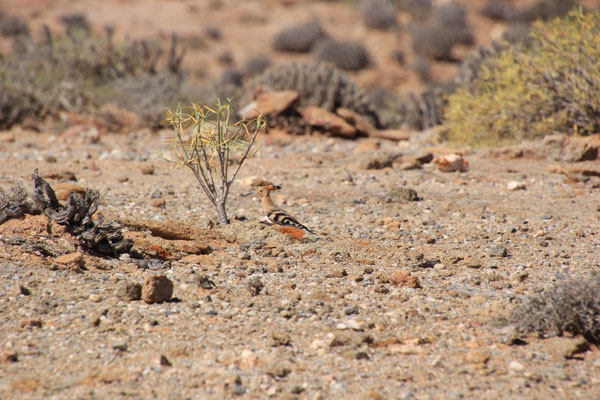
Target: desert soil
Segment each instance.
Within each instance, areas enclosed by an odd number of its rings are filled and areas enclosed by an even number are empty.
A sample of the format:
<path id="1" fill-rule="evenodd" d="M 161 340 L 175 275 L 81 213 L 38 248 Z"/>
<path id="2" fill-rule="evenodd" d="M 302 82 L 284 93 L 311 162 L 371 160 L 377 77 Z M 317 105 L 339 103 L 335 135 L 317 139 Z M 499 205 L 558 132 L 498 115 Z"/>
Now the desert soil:
<path id="1" fill-rule="evenodd" d="M 600 268 L 600 161 L 568 163 L 560 140 L 546 140 L 498 150 L 464 151 L 469 167 L 466 172 L 441 172 L 432 162 L 416 163 L 414 159 L 431 153 L 435 158 L 455 151 L 437 143 L 435 131 L 415 132 L 407 142 L 366 139 L 352 141 L 315 135 L 296 137 L 278 131 L 262 138 L 262 156 L 244 164 L 227 204 L 232 224 L 219 227 L 214 210 L 188 171 L 161 160 L 169 131 L 136 130 L 126 134 L 66 129 L 64 123 L 47 123 L 34 132 L 19 126 L 0 134 L 0 190 L 7 192 L 17 185 L 32 190 L 31 174 L 37 167 L 63 200 L 69 189 L 92 188 L 101 192 L 99 213 L 120 223 L 141 257 L 104 258 L 78 249 L 74 238 L 42 214 L 8 221 L 0 226 L 0 399 L 104 399 L 115 398 L 206 399 L 243 398 L 336 399 L 340 398 L 389 399 L 600 398 L 600 350 L 594 345 L 580 353 L 581 338 L 527 338 L 519 345 L 512 344 L 503 320 L 526 296 L 538 293 L 563 277 L 584 277 Z M 168 25 L 201 33 L 206 25 L 237 21 L 224 29 L 225 38 L 210 51 L 232 47 L 240 60 L 268 45 L 278 27 L 315 15 L 359 38 L 362 34 L 354 11 L 342 3 L 319 2 L 294 14 L 279 1 L 230 1 L 211 18 L 204 3 L 185 1 L 21 1 L 12 10 L 40 26 L 68 10 L 87 11 L 92 24 L 117 23 L 119 34 L 145 35 L 165 31 Z M 251 177 L 282 185 L 273 200 L 317 233 L 297 239 L 259 222 L 262 213 Z M 381 85 L 418 87 L 410 70 L 388 66 L 384 59 L 397 44 L 377 31 L 366 36 L 375 43 L 384 43 L 375 67 L 354 76 L 364 87 L 383 76 Z M 121 292 L 126 283 L 142 283 L 147 276 L 165 274 L 174 284 L 173 299 L 158 304 L 129 299 Z M 454 73 L 456 65 L 436 65 L 437 76 Z M 82 252 L 80 263 L 63 263 L 61 256 Z M 263 32 L 253 41 L 243 35 L 249 28 Z M 217 69 L 214 54 L 203 67 Z M 482 20 L 475 29 L 490 30 Z M 508 190 L 515 181 L 522 190 Z"/>

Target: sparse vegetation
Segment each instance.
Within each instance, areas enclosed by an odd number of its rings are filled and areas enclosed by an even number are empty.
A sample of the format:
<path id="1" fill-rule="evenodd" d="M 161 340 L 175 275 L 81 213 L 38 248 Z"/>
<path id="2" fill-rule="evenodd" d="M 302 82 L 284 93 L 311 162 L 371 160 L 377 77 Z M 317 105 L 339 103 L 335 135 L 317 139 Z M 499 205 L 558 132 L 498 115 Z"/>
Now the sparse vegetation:
<path id="1" fill-rule="evenodd" d="M 370 28 L 384 30 L 390 29 L 396 25 L 396 9 L 390 0 L 363 0 L 359 5 L 363 21 L 366 26 Z"/>
<path id="2" fill-rule="evenodd" d="M 583 335 L 586 339 L 596 342 L 600 341 L 600 295 L 600 274 L 596 274 L 589 278 L 579 277 L 564 280 L 547 289 L 543 293 L 529 297 L 522 305 L 514 310 L 510 318 L 510 323 L 515 327 L 518 334 L 523 335 L 534 332 L 543 337 L 554 336 L 562 336 L 565 332 L 574 335 Z"/>
<path id="3" fill-rule="evenodd" d="M 247 59 L 244 65 L 243 71 L 245 78 L 250 78 L 259 74 L 263 72 L 271 66 L 271 62 L 270 58 L 265 55 L 261 54 L 257 54 Z"/>
<path id="4" fill-rule="evenodd" d="M 153 98 L 162 107 L 176 98 L 180 88 L 181 80 L 180 69 L 183 53 L 178 50 L 177 41 L 174 36 L 168 56 L 167 67 L 161 70 L 158 63 L 164 52 L 159 44 L 146 40 L 141 40 L 117 44 L 112 41 L 112 30 L 108 29 L 104 37 L 91 36 L 83 29 L 73 28 L 68 36 L 53 36 L 48 29 L 44 39 L 36 43 L 29 39 L 24 44 L 21 39 L 19 50 L 4 57 L 0 69 L 0 127 L 7 128 L 27 117 L 44 118 L 61 110 L 80 112 L 93 110 L 99 103 L 114 100 L 127 108 L 147 114 L 156 108 L 141 108 L 139 103 L 133 101 L 143 88 L 154 89 L 142 93 L 147 98 Z M 134 95 L 134 99 L 124 99 L 130 94 Z M 133 92 L 128 91 L 133 86 Z"/>
<path id="5" fill-rule="evenodd" d="M 249 82 L 246 86 L 247 98 L 258 87 L 273 90 L 295 90 L 300 93 L 299 106 L 311 105 L 320 107 L 332 112 L 341 107 L 350 109 L 368 118 L 374 123 L 378 125 L 374 106 L 370 100 L 369 96 L 342 71 L 329 63 L 309 64 L 296 62 L 274 66 L 268 69 L 262 74 Z"/>
<path id="6" fill-rule="evenodd" d="M 588 135 L 600 129 L 600 98 L 599 94 L 600 77 L 596 60 L 600 57 L 600 13 L 584 13 L 581 9 L 571 12 L 567 17 L 546 22 L 538 22 L 533 26 L 531 47 L 511 46 L 489 59 L 488 64 L 471 84 L 461 88 L 449 98 L 449 104 L 446 110 L 447 125 L 449 129 L 448 138 L 452 141 L 476 145 L 494 145 L 541 137 L 553 133 Z"/>
<path id="7" fill-rule="evenodd" d="M 327 62 L 332 64 L 341 69 L 351 71 L 357 71 L 365 68 L 368 66 L 370 58 L 367 50 L 360 42 L 352 41 L 340 41 L 333 39 L 328 39 L 321 43 L 315 50 L 315 57 L 320 62 Z"/>
<path id="8" fill-rule="evenodd" d="M 175 111 L 167 110 L 166 124 L 174 129 L 170 141 L 174 147 L 175 160 L 162 156 L 166 160 L 190 169 L 194 175 L 203 191 L 211 202 L 215 206 L 220 224 L 229 224 L 226 209 L 226 204 L 231 187 L 241 167 L 248 157 L 252 157 L 258 152 L 259 148 L 254 146 L 258 133 L 264 128 L 266 123 L 264 118 L 260 116 L 250 121 L 242 121 L 234 122 L 235 112 L 230 101 L 223 103 L 217 100 L 216 107 L 211 108 L 194 104 L 189 108 L 184 108 L 179 105 Z M 234 160 L 237 156 L 237 166 L 230 165 Z"/>
<path id="9" fill-rule="evenodd" d="M 318 19 L 305 23 L 287 28 L 279 32 L 275 37 L 273 41 L 273 48 L 278 51 L 297 52 L 310 52 L 315 44 L 326 36 L 325 32 L 318 21 Z"/>
<path id="10" fill-rule="evenodd" d="M 438 25 L 430 25 L 419 23 L 415 23 L 410 29 L 412 40 L 412 46 L 415 52 L 419 55 L 432 58 L 436 60 L 452 60 L 452 49 L 454 45 L 454 41 L 452 35 L 450 35 L 446 29 Z"/>
<path id="11" fill-rule="evenodd" d="M 484 6 L 481 11 L 482 15 L 494 20 L 509 20 L 514 19 L 517 13 L 514 7 L 509 3 L 505 0 L 488 0 Z"/>

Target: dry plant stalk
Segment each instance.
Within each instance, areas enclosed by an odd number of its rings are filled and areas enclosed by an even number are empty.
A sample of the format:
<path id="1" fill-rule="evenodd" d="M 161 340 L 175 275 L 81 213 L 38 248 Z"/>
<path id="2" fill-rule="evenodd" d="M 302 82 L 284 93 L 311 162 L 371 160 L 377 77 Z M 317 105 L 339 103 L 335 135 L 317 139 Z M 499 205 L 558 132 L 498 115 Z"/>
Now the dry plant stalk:
<path id="1" fill-rule="evenodd" d="M 245 160 L 258 154 L 261 146 L 254 146 L 258 134 L 266 125 L 266 119 L 261 115 L 252 120 L 232 122 L 235 112 L 229 99 L 224 104 L 217 100 L 215 109 L 195 104 L 184 108 L 179 104 L 174 112 L 167 109 L 165 122 L 173 128 L 172 136 L 168 141 L 173 144 L 176 159 L 171 159 L 162 155 L 163 159 L 189 168 L 193 173 L 203 191 L 216 208 L 220 224 L 229 224 L 225 206 L 230 188 Z M 239 155 L 238 165 L 230 169 L 230 162 L 235 155 Z"/>

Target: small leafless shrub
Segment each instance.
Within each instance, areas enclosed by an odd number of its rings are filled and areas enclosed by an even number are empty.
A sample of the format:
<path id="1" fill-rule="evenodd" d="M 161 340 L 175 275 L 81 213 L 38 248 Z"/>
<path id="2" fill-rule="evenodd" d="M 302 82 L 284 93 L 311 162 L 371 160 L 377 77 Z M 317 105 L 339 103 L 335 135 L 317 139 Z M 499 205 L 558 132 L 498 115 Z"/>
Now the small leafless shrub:
<path id="1" fill-rule="evenodd" d="M 412 46 L 415 52 L 419 55 L 432 58 L 436 60 L 452 60 L 452 49 L 454 45 L 454 41 L 452 36 L 448 34 L 448 31 L 439 25 L 429 25 L 418 23 L 412 25 L 410 30 L 412 39 Z"/>
<path id="2" fill-rule="evenodd" d="M 245 77 L 250 78 L 260 74 L 272 65 L 270 58 L 265 55 L 261 54 L 257 54 L 246 60 L 244 65 L 243 72 Z"/>
<path id="3" fill-rule="evenodd" d="M 505 0 L 488 0 L 484 6 L 481 11 L 482 15 L 494 20 L 505 21 L 509 21 L 517 16 L 517 12 L 515 8 L 509 3 Z"/>
<path id="4" fill-rule="evenodd" d="M 574 335 L 582 335 L 591 341 L 600 342 L 600 281 L 600 274 L 596 274 L 589 278 L 578 277 L 564 280 L 557 283 L 540 294 L 527 298 L 522 305 L 514 309 L 510 318 L 510 322 L 516 329 L 519 334 L 524 335 L 534 332 L 542 337 L 555 336 L 562 336 L 565 332 Z"/>
<path id="5" fill-rule="evenodd" d="M 273 41 L 273 48 L 278 51 L 297 52 L 309 52 L 318 41 L 327 35 L 317 20 L 314 20 L 309 22 L 287 28 L 279 32 L 275 37 Z"/>
<path id="6" fill-rule="evenodd" d="M 26 21 L 19 17 L 15 16 L 6 15 L 0 14 L 0 35 L 9 37 L 22 36 L 20 35 L 29 37 L 30 33 L 30 29 Z"/>
<path id="7" fill-rule="evenodd" d="M 431 66 L 429 60 L 421 56 L 416 56 L 412 66 L 413 71 L 415 72 L 421 81 L 426 83 L 431 80 Z"/>
<path id="8" fill-rule="evenodd" d="M 315 51 L 315 57 L 320 62 L 327 62 L 332 64 L 341 69 L 351 71 L 357 71 L 365 68 L 368 66 L 370 57 L 367 50 L 360 42 L 350 41 L 340 41 L 333 39 L 328 39 L 319 44 Z"/>
<path id="9" fill-rule="evenodd" d="M 434 17 L 435 21 L 441 25 L 446 27 L 457 28 L 463 28 L 467 26 L 466 18 L 466 14 L 465 7 L 459 2 L 455 1 L 451 1 L 440 5 L 434 9 Z"/>
<path id="10" fill-rule="evenodd" d="M 390 29 L 396 25 L 396 9 L 393 3 L 389 0 L 363 0 L 359 6 L 364 24 L 370 28 L 384 30 Z"/>

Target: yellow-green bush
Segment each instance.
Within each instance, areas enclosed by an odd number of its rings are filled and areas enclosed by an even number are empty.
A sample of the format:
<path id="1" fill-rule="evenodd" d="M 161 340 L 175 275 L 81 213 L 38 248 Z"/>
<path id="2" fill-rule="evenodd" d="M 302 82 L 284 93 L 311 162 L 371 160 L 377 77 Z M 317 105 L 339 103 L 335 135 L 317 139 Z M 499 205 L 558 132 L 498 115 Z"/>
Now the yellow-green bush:
<path id="1" fill-rule="evenodd" d="M 450 141 L 478 146 L 506 144 L 556 133 L 585 135 L 600 131 L 600 26 L 600 13 L 587 13 L 580 9 L 571 11 L 566 17 L 534 24 L 532 31 L 533 40 L 530 47 L 511 46 L 486 61 L 477 79 L 459 89 L 449 97 L 445 113 Z"/>

